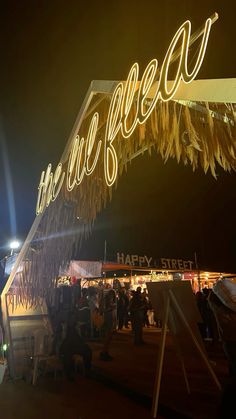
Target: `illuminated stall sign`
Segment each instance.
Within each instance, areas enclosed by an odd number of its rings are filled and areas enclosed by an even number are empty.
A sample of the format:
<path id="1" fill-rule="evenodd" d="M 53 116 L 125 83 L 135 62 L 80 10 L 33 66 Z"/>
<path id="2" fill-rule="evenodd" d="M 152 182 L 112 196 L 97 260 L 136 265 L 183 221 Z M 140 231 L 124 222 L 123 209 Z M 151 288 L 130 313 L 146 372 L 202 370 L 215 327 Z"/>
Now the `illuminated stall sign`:
<path id="1" fill-rule="evenodd" d="M 126 254 L 117 252 L 117 263 L 120 264 L 135 266 L 146 267 L 150 268 L 151 266 L 155 266 L 160 269 L 166 270 L 170 270 L 185 271 L 183 270 L 192 271 L 194 268 L 194 262 L 190 260 L 177 259 L 165 258 L 160 258 L 160 262 L 156 263 L 153 257 L 149 257 L 145 255 L 141 256 L 136 254 Z"/>
<path id="2" fill-rule="evenodd" d="M 161 258 L 161 268 L 167 270 L 192 270 L 194 265 L 194 262 L 190 260 L 176 259 Z"/>
<path id="3" fill-rule="evenodd" d="M 206 20 L 202 36 L 200 48 L 193 64 L 193 70 L 189 73 L 188 64 L 188 58 L 190 42 L 191 24 L 188 20 L 182 24 L 172 39 L 160 69 L 159 78 L 152 100 L 146 101 L 157 75 L 158 63 L 156 59 L 151 60 L 144 71 L 137 89 L 137 83 L 139 79 L 139 67 L 137 63 L 133 64 L 128 75 L 127 81 L 118 83 L 113 93 L 108 113 L 104 138 L 97 142 L 96 136 L 99 124 L 99 113 L 95 112 L 91 118 L 86 138 L 81 137 L 78 133 L 73 140 L 66 169 L 64 170 L 60 161 L 53 174 L 51 163 L 41 175 L 36 209 L 37 215 L 43 212 L 46 207 L 53 201 L 55 201 L 65 181 L 67 190 L 71 191 L 81 183 L 85 176 L 90 176 L 95 169 L 98 161 L 103 153 L 105 181 L 108 187 L 112 186 L 117 177 L 118 169 L 118 162 L 116 150 L 113 143 L 119 131 L 124 139 L 128 139 L 138 125 L 144 124 L 151 114 L 159 100 L 168 101 L 172 99 L 178 88 L 181 80 L 185 83 L 190 83 L 198 73 L 205 55 L 206 48 L 213 19 L 210 18 Z M 169 68 L 173 55 L 181 42 L 180 51 L 175 79 L 171 84 L 171 89 L 167 87 Z M 134 104 L 135 110 L 132 122 L 127 124 Z"/>
<path id="4" fill-rule="evenodd" d="M 125 255 L 124 253 L 117 253 L 117 263 L 121 264 L 137 266 L 137 265 L 140 266 L 150 267 L 153 259 L 146 256 L 147 255 L 142 256 L 136 255 L 138 254 L 130 255 L 129 254 Z"/>

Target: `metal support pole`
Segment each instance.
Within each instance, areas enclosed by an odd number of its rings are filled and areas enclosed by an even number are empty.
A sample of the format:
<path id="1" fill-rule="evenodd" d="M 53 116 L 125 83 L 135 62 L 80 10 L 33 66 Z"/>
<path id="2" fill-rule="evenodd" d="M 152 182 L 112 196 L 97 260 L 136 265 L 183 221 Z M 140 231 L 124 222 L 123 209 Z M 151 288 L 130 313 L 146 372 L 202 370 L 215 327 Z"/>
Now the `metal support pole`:
<path id="1" fill-rule="evenodd" d="M 10 323 L 8 306 L 7 299 L 8 295 L 6 293 L 4 296 L 4 301 L 1 302 L 4 303 L 3 308 L 3 312 L 5 312 L 5 316 L 3 316 L 4 322 L 4 327 L 5 337 L 7 345 L 7 355 L 8 365 L 11 378 L 15 378 L 15 372 L 14 353 L 13 342 L 12 337 Z"/>
<path id="2" fill-rule="evenodd" d="M 160 345 L 158 353 L 158 358 L 156 372 L 154 387 L 154 391 L 152 407 L 152 417 L 155 418 L 157 417 L 157 413 L 158 407 L 159 397 L 161 381 L 162 372 L 164 355 L 166 339 L 167 329 L 167 325 L 169 313 L 169 307 L 170 303 L 169 296 L 167 296 L 166 304 L 162 326 L 161 339 Z"/>
<path id="3" fill-rule="evenodd" d="M 199 343 L 192 330 L 184 315 L 184 314 L 179 305 L 172 291 L 170 290 L 169 289 L 169 294 L 172 301 L 182 321 L 190 335 L 194 343 L 206 366 L 216 385 L 221 392 L 221 385 L 207 358 L 207 357 L 204 352 L 204 351 Z"/>

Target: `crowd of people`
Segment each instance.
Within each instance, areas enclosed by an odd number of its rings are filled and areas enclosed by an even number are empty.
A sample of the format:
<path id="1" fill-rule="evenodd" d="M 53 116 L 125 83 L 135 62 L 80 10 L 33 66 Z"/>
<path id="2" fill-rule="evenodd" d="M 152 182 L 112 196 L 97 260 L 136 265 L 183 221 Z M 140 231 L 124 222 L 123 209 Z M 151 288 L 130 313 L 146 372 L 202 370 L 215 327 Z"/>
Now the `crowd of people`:
<path id="1" fill-rule="evenodd" d="M 92 362 L 92 351 L 90 345 L 90 339 L 98 339 L 101 343 L 100 361 L 112 361 L 113 357 L 110 352 L 113 334 L 128 328 L 133 337 L 133 343 L 138 346 L 145 344 L 143 337 L 143 328 L 152 326 L 161 327 L 161 322 L 157 318 L 146 290 L 139 287 L 135 290 L 128 289 L 124 286 L 114 287 L 107 285 L 100 284 L 96 287 L 92 286 L 87 288 L 83 288 L 72 312 L 68 312 L 68 321 L 59 322 L 59 326 L 55 335 L 55 346 L 62 359 L 68 380 L 73 380 L 75 372 L 74 355 L 78 354 L 82 357 L 85 375 L 89 375 Z M 202 320 L 199 324 L 199 330 L 203 340 L 213 343 L 221 343 L 229 365 L 229 383 L 225 388 L 222 399 L 222 412 L 225 412 L 226 406 L 231 405 L 229 401 L 236 388 L 236 299 L 232 302 L 225 300 L 224 294 L 220 295 L 219 288 L 221 281 L 212 289 L 205 288 L 195 293 L 196 302 Z"/>
<path id="2" fill-rule="evenodd" d="M 140 286 L 135 290 L 129 290 L 124 286 L 120 286 L 118 289 L 112 288 L 108 285 L 105 286 L 82 288 L 81 297 L 78 302 L 77 308 L 78 318 L 80 325 L 81 335 L 84 337 L 100 335 L 102 334 L 106 336 L 106 342 L 102 356 L 102 358 L 109 358 L 108 349 L 112 334 L 114 330 L 119 330 L 131 328 L 134 336 L 134 344 L 139 345 L 143 344 L 142 329 L 145 326 L 155 325 L 154 314 L 151 303 L 148 297 L 146 289 L 142 290 Z"/>
<path id="3" fill-rule="evenodd" d="M 102 345 L 100 355 L 100 360 L 105 361 L 112 361 L 113 357 L 110 353 L 110 348 L 113 334 L 123 329 L 129 329 L 133 336 L 134 345 L 142 345 L 145 343 L 143 339 L 143 327 L 148 327 L 156 325 L 154 314 L 146 289 L 142 290 L 140 286 L 135 290 L 130 290 L 123 286 L 113 288 L 109 285 L 100 285 L 96 287 L 92 286 L 86 288 L 82 288 L 80 296 L 73 309 L 67 313 L 67 318 L 57 322 L 55 327 L 54 342 L 53 347 L 55 352 L 59 354 L 63 362 L 66 374 L 69 380 L 73 380 L 75 370 L 74 365 L 74 355 L 80 355 L 83 360 L 84 371 L 87 376 L 91 370 L 92 351 L 88 342 L 92 339 L 98 339 Z"/>
<path id="4" fill-rule="evenodd" d="M 111 346 L 113 334 L 125 329 L 129 330 L 132 335 L 134 345 L 144 345 L 143 328 L 152 326 L 161 327 L 161 320 L 157 318 L 158 313 L 154 312 L 147 290 L 138 286 L 136 290 L 130 289 L 121 284 L 117 286 L 100 283 L 96 286 L 91 286 L 76 290 L 74 294 L 75 298 L 69 298 L 69 287 L 65 287 L 58 295 L 59 304 L 52 318 L 53 334 L 54 338 L 51 352 L 60 356 L 67 379 L 74 382 L 76 370 L 75 355 L 81 357 L 85 375 L 90 376 L 93 355 L 90 342 L 96 338 L 101 345 L 100 361 L 112 361 Z M 223 390 L 220 408 L 220 418 L 226 418 L 225 414 L 233 407 L 234 394 L 236 389 L 236 282 L 225 279 L 219 279 L 211 289 L 205 288 L 194 293 L 201 320 L 199 324 L 199 331 L 203 341 L 209 341 L 213 344 L 221 344 L 228 363 L 228 380 Z M 60 307 L 62 293 L 64 297 L 64 311 Z"/>

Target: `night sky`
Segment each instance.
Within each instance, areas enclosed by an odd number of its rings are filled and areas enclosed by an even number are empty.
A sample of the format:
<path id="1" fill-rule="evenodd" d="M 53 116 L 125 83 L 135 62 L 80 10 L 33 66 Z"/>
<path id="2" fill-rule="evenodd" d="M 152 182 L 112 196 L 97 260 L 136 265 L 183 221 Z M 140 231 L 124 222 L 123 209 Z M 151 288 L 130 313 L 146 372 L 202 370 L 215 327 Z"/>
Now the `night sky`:
<path id="1" fill-rule="evenodd" d="M 213 25 L 204 61 L 197 78 L 203 79 L 236 77 L 235 40 L 235 19 L 236 7 L 234 1 L 150 0 L 64 1 L 21 1 L 1 1 L 0 18 L 0 50 L 1 54 L 0 77 L 1 140 L 0 147 L 0 258 L 7 253 L 6 244 L 14 234 L 22 240 L 26 237 L 34 219 L 38 184 L 41 172 L 50 162 L 58 164 L 82 102 L 92 80 L 125 80 L 132 64 L 137 61 L 143 70 L 152 58 L 157 58 L 160 63 L 176 30 L 186 19 L 190 19 L 195 32 L 216 10 L 219 14 L 219 20 Z M 209 174 L 205 175 L 200 168 L 196 173 L 171 159 L 165 165 L 158 155 L 145 155 L 134 160 L 120 180 L 112 201 L 97 218 L 92 237 L 85 243 L 78 257 L 82 259 L 102 259 L 104 255 L 104 241 L 107 240 L 107 259 L 114 259 L 117 251 L 132 254 L 147 255 L 157 260 L 162 257 L 193 259 L 196 251 L 200 267 L 219 270 L 236 272 L 236 195 L 235 191 L 236 174 L 225 174 L 221 168 L 217 169 L 217 181 Z M 7 152 L 10 169 L 10 181 L 4 172 L 5 157 L 4 146 Z M 14 194 L 13 201 L 9 206 L 7 192 L 11 190 L 11 180 Z M 16 228 L 14 224 L 14 202 L 15 200 Z"/>

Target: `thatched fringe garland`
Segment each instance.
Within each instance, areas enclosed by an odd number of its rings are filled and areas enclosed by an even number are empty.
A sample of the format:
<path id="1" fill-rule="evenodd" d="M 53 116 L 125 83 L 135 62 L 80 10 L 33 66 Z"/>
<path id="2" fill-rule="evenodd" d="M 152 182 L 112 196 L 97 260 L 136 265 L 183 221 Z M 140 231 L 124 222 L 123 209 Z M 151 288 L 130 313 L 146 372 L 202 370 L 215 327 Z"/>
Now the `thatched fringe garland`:
<path id="1" fill-rule="evenodd" d="M 155 149 L 165 162 L 171 157 L 186 164 L 191 164 L 193 170 L 201 166 L 205 173 L 210 170 L 213 176 L 217 178 L 216 163 L 220 165 L 225 171 L 236 170 L 236 112 L 235 105 L 201 104 L 204 113 L 175 102 L 159 102 L 145 125 L 139 125 L 129 139 L 125 139 L 118 135 L 114 143 L 117 152 L 119 172 L 119 177 L 127 168 L 128 162 L 139 149 L 148 149 L 149 153 Z M 52 297 L 53 291 L 57 284 L 57 278 L 61 268 L 66 266 L 71 260 L 73 249 L 79 249 L 86 239 L 91 233 L 92 227 L 97 215 L 106 205 L 108 200 L 112 199 L 113 188 L 108 188 L 104 179 L 104 168 L 103 157 L 101 157 L 92 176 L 84 177 L 83 182 L 70 193 L 65 188 L 61 192 L 60 197 L 47 208 L 34 239 L 27 253 L 22 272 L 17 274 L 13 283 L 11 292 L 17 296 L 11 299 L 13 308 L 20 304 L 32 307 L 42 303 L 43 299 Z M 107 113 L 109 101 L 100 102 L 98 111 L 100 116 L 98 138 L 104 138 Z M 84 120 L 81 129 L 81 136 L 88 128 L 90 118 Z M 225 122 L 221 119 L 214 117 L 214 112 L 227 117 L 230 122 Z M 135 115 L 135 108 L 130 113 L 130 127 Z"/>

